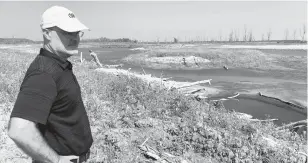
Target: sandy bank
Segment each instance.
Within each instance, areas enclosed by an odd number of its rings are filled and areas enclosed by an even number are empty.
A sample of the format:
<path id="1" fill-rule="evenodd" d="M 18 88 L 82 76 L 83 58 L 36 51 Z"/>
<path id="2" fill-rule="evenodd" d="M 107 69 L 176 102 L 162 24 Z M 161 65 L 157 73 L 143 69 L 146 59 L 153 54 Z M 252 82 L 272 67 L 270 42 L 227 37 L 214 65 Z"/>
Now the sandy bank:
<path id="1" fill-rule="evenodd" d="M 211 62 L 207 59 L 201 58 L 202 57 L 188 56 L 184 57 L 180 56 L 174 56 L 172 57 L 155 57 L 147 58 L 146 57 L 145 62 L 150 62 L 163 64 L 167 64 L 174 63 L 172 64 L 180 63 L 184 64 L 184 59 L 186 64 L 194 64 L 207 63 Z"/>
<path id="2" fill-rule="evenodd" d="M 293 57 L 292 62 L 288 62 L 288 58 L 277 55 L 267 55 L 261 51 L 250 49 L 218 49 L 198 48 L 198 49 L 187 51 L 179 49 L 170 51 L 166 49 L 157 49 L 136 54 L 132 54 L 122 59 L 122 61 L 134 65 L 146 67 L 154 69 L 189 70 L 198 70 L 203 69 L 222 68 L 226 65 L 230 68 L 242 68 L 254 70 L 275 70 L 288 71 L 293 70 L 298 67 L 297 65 L 305 62 L 302 57 Z M 295 63 L 294 61 L 300 61 Z"/>

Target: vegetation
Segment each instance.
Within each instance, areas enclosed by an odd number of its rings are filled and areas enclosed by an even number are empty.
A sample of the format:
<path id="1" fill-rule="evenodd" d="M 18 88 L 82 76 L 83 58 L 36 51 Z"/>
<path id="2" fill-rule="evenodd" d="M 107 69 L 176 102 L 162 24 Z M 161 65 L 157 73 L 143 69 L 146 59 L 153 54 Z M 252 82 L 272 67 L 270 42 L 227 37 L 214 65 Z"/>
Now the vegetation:
<path id="1" fill-rule="evenodd" d="M 31 40 L 23 38 L 0 38 L 0 44 L 29 44 L 40 43 L 32 40 Z"/>
<path id="2" fill-rule="evenodd" d="M 82 42 L 118 42 L 116 43 L 120 42 L 124 42 L 129 43 L 129 42 L 133 43 L 137 43 L 139 41 L 135 40 L 132 40 L 128 38 L 124 38 L 112 39 L 104 37 L 100 37 L 102 38 L 87 39 L 83 39 Z"/>
<path id="3" fill-rule="evenodd" d="M 139 54 L 132 54 L 123 60 L 132 64 L 139 65 L 145 67 L 165 69 L 187 69 L 185 70 L 194 69 L 200 69 L 221 68 L 226 65 L 230 68 L 242 68 L 254 70 L 261 72 L 275 74 L 275 76 L 280 76 L 279 78 L 289 79 L 290 77 L 295 79 L 299 78 L 305 81 L 306 77 L 307 70 L 305 67 L 307 64 L 306 56 L 283 56 L 266 54 L 261 51 L 257 50 L 249 49 L 212 49 L 205 48 L 201 49 L 195 48 L 185 48 L 185 47 L 174 49 L 162 48 L 153 48 L 146 52 Z M 183 64 L 182 60 L 179 60 L 179 62 L 174 62 L 180 57 L 188 59 L 188 57 L 194 56 L 196 59 L 191 62 L 188 61 L 186 65 Z M 202 60 L 208 60 L 211 62 L 202 62 Z"/>
<path id="4" fill-rule="evenodd" d="M 226 110 L 221 103 L 214 103 L 202 100 L 198 101 L 193 98 L 185 96 L 174 90 L 155 87 L 133 76 L 116 76 L 94 71 L 95 65 L 90 62 L 79 63 L 79 58 L 70 58 L 74 65 L 73 69 L 81 87 L 82 95 L 89 118 L 94 139 L 94 143 L 91 148 L 90 163 L 105 162 L 149 162 L 156 162 L 153 158 L 143 152 L 137 147 L 143 143 L 161 153 L 167 154 L 172 162 L 206 162 L 210 163 L 223 162 L 273 162 L 298 163 L 305 162 L 307 157 L 298 153 L 306 151 L 307 143 L 306 137 L 301 136 L 287 130 L 276 130 L 276 126 L 271 122 L 253 122 L 239 118 L 235 112 Z M 0 54 L 0 67 L 1 71 L 0 90 L 0 109 L 1 113 L 0 122 L 0 144 L 0 162 L 25 162 L 30 160 L 13 144 L 9 140 L 6 134 L 7 124 L 11 110 L 15 101 L 25 72 L 30 63 L 34 58 L 36 54 L 12 50 L 1 49 Z"/>

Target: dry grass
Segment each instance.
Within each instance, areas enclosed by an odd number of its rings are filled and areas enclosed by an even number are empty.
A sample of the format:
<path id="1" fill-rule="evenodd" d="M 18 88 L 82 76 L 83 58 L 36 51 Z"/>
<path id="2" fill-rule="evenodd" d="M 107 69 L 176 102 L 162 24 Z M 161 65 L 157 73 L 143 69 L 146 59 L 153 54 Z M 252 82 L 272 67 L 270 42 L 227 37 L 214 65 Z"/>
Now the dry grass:
<path id="1" fill-rule="evenodd" d="M 96 66 L 90 62 L 79 63 L 77 58 L 70 58 L 74 65 L 74 70 L 82 90 L 82 95 L 87 112 L 89 116 L 94 142 L 91 148 L 91 156 L 89 162 L 155 162 L 151 159 L 146 157 L 137 147 L 147 138 L 149 138 L 146 144 L 162 152 L 166 152 L 175 156 L 177 160 L 186 160 L 190 162 L 294 162 L 304 162 L 304 158 L 299 155 L 298 151 L 305 151 L 307 144 L 306 139 L 288 131 L 275 131 L 276 126 L 272 122 L 262 123 L 253 123 L 237 117 L 235 113 L 227 110 L 218 103 L 209 104 L 205 101 L 197 101 L 193 98 L 184 96 L 175 90 L 169 91 L 163 88 L 159 89 L 154 89 L 145 82 L 135 77 L 109 75 L 101 72 L 92 71 Z M 21 162 L 29 160 L 15 145 L 10 143 L 6 134 L 7 124 L 12 105 L 15 101 L 21 81 L 29 64 L 36 55 L 12 50 L 0 50 L 0 64 L 2 80 L 0 80 L 1 132 L 0 162 Z M 271 145 L 264 136 L 276 141 L 279 145 Z"/>
<path id="2" fill-rule="evenodd" d="M 26 69 L 29 65 L 31 61 L 35 56 L 34 54 L 25 54 L 21 53 L 17 50 L 12 50 L 4 49 L 6 50 L 1 50 L 0 55 L 0 67 L 1 71 L 0 73 L 1 77 L 0 84 L 0 139 L 1 144 L 0 151 L 0 162 L 17 162 L 15 163 L 29 162 L 29 158 L 20 150 L 17 147 L 13 142 L 7 135 L 7 127 L 10 113 L 16 99 L 19 89 L 21 83 L 23 79 Z"/>

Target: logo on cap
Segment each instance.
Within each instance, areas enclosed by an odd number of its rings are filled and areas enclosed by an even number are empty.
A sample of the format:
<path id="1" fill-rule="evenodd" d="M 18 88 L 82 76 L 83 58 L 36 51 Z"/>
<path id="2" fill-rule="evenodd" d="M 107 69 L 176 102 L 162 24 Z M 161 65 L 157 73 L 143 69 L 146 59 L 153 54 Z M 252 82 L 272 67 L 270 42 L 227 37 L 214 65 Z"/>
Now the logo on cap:
<path id="1" fill-rule="evenodd" d="M 75 18 L 75 15 L 73 13 L 69 13 L 68 16 L 71 18 Z"/>

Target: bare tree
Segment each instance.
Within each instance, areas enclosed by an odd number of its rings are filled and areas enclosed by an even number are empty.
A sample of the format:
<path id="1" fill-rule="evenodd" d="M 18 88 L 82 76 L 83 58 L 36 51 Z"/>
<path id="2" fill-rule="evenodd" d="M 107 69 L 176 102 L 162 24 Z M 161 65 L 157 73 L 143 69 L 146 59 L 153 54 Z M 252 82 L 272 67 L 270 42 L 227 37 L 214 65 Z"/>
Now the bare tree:
<path id="1" fill-rule="evenodd" d="M 285 31 L 285 40 L 288 40 L 289 32 L 289 30 L 287 28 Z"/>
<path id="2" fill-rule="evenodd" d="M 229 35 L 229 41 L 232 42 L 234 38 L 233 37 L 234 33 L 232 29 Z"/>
<path id="3" fill-rule="evenodd" d="M 249 33 L 248 40 L 249 42 L 253 41 L 253 36 L 252 31 L 251 29 Z"/>
<path id="4" fill-rule="evenodd" d="M 174 43 L 178 43 L 178 39 L 174 37 Z"/>
<path id="5" fill-rule="evenodd" d="M 234 33 L 234 41 L 239 41 L 239 30 L 236 30 L 235 28 Z"/>
<path id="6" fill-rule="evenodd" d="M 267 40 L 269 41 L 271 39 L 271 35 L 272 35 L 271 29 L 269 29 L 269 31 L 267 33 Z"/>
<path id="7" fill-rule="evenodd" d="M 303 24 L 303 29 L 300 29 L 300 36 L 302 41 L 305 41 L 306 37 L 306 24 Z"/>
<path id="8" fill-rule="evenodd" d="M 247 41 L 247 28 L 245 24 L 244 27 L 244 32 L 243 37 L 243 41 Z"/>
<path id="9" fill-rule="evenodd" d="M 236 29 L 235 28 L 233 31 L 233 41 L 237 41 L 237 36 L 238 38 L 237 33 Z"/>
<path id="10" fill-rule="evenodd" d="M 293 32 L 293 40 L 296 40 L 296 28 Z"/>

